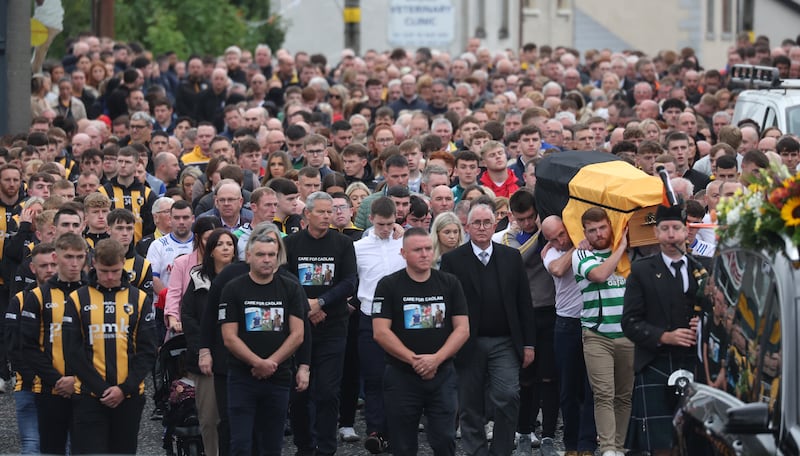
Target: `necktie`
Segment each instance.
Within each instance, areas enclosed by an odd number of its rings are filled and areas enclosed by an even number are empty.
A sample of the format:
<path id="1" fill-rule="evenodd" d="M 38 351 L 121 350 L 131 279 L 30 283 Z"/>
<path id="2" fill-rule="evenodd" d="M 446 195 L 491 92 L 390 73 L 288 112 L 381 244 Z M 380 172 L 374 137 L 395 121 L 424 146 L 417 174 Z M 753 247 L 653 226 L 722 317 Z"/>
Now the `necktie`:
<path id="1" fill-rule="evenodd" d="M 681 286 L 680 288 L 683 293 L 685 289 L 685 285 L 683 280 L 683 276 L 681 270 L 683 266 L 683 260 L 679 260 L 671 263 L 671 266 L 674 268 L 676 277 L 678 280 Z"/>
<path id="2" fill-rule="evenodd" d="M 479 254 L 480 261 L 482 262 L 485 267 L 488 264 L 489 260 L 489 256 L 488 252 L 484 251 L 481 251 Z"/>

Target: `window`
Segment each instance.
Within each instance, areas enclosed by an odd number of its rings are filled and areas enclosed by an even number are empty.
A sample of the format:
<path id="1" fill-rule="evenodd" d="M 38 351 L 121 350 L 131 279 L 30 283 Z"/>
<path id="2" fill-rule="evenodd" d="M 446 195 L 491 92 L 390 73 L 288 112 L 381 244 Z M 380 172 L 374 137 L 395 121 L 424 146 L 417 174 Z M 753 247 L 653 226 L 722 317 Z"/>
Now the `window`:
<path id="1" fill-rule="evenodd" d="M 716 19 L 715 14 L 715 2 L 718 0 L 706 0 L 706 39 L 711 40 L 715 39 L 715 23 Z"/>
<path id="2" fill-rule="evenodd" d="M 721 13 L 722 18 L 721 33 L 723 34 L 723 38 L 732 38 L 734 7 L 733 0 L 722 0 Z"/>
<path id="3" fill-rule="evenodd" d="M 711 303 L 707 310 L 703 331 L 704 365 L 713 367 L 708 370 L 712 382 L 724 374 L 724 381 L 719 381 L 717 387 L 747 403 L 762 402 L 769 404 L 771 415 L 777 417 L 776 408 L 779 404 L 782 369 L 782 342 L 778 293 L 778 279 L 769 259 L 750 251 L 735 250 L 723 252 L 717 259 L 712 280 L 707 284 L 706 293 Z"/>

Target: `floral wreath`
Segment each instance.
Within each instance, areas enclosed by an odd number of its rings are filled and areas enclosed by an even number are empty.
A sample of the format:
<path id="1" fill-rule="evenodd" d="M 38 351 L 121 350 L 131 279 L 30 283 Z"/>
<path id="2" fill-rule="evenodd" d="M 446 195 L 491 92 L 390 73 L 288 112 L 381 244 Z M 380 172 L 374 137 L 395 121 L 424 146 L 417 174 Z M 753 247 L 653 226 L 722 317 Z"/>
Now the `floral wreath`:
<path id="1" fill-rule="evenodd" d="M 795 257 L 800 240 L 800 172 L 792 174 L 785 165 L 772 163 L 770 167 L 754 174 L 750 179 L 750 184 L 743 190 L 737 190 L 733 197 L 722 197 L 717 207 L 719 222 L 717 233 L 721 244 L 757 249 L 763 249 L 774 253 L 780 251 L 789 252 Z"/>

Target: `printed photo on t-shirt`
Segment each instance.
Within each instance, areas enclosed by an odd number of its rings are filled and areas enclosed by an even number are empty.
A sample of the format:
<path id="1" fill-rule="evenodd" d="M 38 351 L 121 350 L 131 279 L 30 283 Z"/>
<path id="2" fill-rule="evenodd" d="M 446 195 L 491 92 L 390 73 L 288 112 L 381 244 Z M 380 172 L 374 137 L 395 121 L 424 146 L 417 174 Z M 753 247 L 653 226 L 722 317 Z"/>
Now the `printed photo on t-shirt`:
<path id="1" fill-rule="evenodd" d="M 300 263 L 298 266 L 298 275 L 301 285 L 306 286 L 325 286 L 332 285 L 335 271 L 335 263 L 319 262 L 315 262 L 313 263 Z"/>
<path id="2" fill-rule="evenodd" d="M 276 331 L 282 331 L 284 323 L 284 309 L 281 307 L 247 307 L 245 310 L 245 319 L 246 331 L 251 332 Z"/>
<path id="3" fill-rule="evenodd" d="M 425 304 L 407 304 L 403 306 L 404 316 L 404 325 L 405 329 L 422 329 L 443 328 L 446 312 L 446 307 L 444 303 L 427 303 Z"/>

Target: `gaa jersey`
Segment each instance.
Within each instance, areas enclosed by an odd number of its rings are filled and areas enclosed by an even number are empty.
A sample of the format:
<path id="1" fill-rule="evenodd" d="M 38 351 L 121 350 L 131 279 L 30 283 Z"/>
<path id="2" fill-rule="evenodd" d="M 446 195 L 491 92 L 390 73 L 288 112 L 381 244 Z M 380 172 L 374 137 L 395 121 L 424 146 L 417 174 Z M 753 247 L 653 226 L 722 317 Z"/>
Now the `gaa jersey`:
<path id="1" fill-rule="evenodd" d="M 14 217 L 19 215 L 21 211 L 20 203 L 18 203 L 12 206 L 8 206 L 4 204 L 0 204 L 0 256 L 1 256 L 5 246 L 6 241 L 17 232 L 17 223 Z M 1 275 L 0 278 L 0 287 L 6 283 Z"/>
<path id="2" fill-rule="evenodd" d="M 25 362 L 25 357 L 22 349 L 21 318 L 22 306 L 26 292 L 21 291 L 12 297 L 5 315 L 4 337 L 12 370 L 15 374 L 15 380 L 14 391 L 31 391 L 37 393 L 41 392 L 41 382 L 40 377 L 36 376 L 30 364 Z"/>
<path id="3" fill-rule="evenodd" d="M 134 215 L 136 219 L 134 226 L 134 244 L 140 241 L 144 235 L 152 233 L 155 229 L 152 213 L 152 206 L 157 197 L 149 187 L 134 180 L 132 184 L 126 187 L 122 186 L 115 177 L 105 184 L 98 188 L 98 191 L 108 196 L 112 204 L 112 209 L 124 208 L 130 210 Z"/>
<path id="4" fill-rule="evenodd" d="M 62 282 L 55 276 L 44 284 L 32 290 L 25 298 L 21 313 L 21 324 L 23 353 L 26 361 L 31 367 L 44 386 L 44 391 L 51 391 L 55 384 L 62 376 L 71 374 L 67 368 L 64 346 L 63 323 L 71 317 L 66 315 L 66 295 L 82 286 L 84 282 Z"/>
<path id="5" fill-rule="evenodd" d="M 106 389 L 118 385 L 126 397 L 144 394 L 144 378 L 151 370 L 155 362 L 157 347 L 155 331 L 155 316 L 151 302 L 146 293 L 129 284 L 126 275 L 123 275 L 122 285 L 111 289 L 100 286 L 93 277 L 91 283 L 71 293 L 67 300 L 67 315 L 64 321 L 65 344 L 67 360 L 77 376 L 75 392 L 100 397 Z"/>

